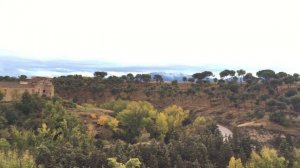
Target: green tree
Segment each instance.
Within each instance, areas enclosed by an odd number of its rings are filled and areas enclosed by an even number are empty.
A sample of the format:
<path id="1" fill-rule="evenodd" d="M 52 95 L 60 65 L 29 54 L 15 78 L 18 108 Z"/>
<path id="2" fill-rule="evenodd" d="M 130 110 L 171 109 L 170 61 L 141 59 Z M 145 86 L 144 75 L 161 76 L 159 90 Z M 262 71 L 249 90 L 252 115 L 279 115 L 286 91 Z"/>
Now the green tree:
<path id="1" fill-rule="evenodd" d="M 5 95 L 0 89 L 0 101 L 2 101 Z"/>
<path id="2" fill-rule="evenodd" d="M 205 72 L 197 73 L 193 74 L 192 76 L 195 80 L 200 81 L 207 77 L 211 76 L 214 74 L 210 71 L 203 71 Z"/>
<path id="3" fill-rule="evenodd" d="M 158 83 L 163 83 L 163 79 L 161 75 L 157 74 L 156 75 L 155 74 L 153 78 L 157 83 L 160 82 Z"/>
<path id="4" fill-rule="evenodd" d="M 139 135 L 140 131 L 143 129 L 147 129 L 149 130 L 151 126 L 154 126 L 154 122 L 157 115 L 157 112 L 153 105 L 147 102 L 139 101 L 138 102 L 134 101 L 130 102 L 124 110 L 117 114 L 117 117 L 120 122 L 120 126 L 126 127 L 125 128 L 125 137 L 128 141 L 132 142 L 135 137 Z"/>
<path id="5" fill-rule="evenodd" d="M 94 77 L 97 78 L 102 79 L 106 77 L 107 76 L 107 72 L 100 72 L 96 71 L 98 72 L 94 72 Z"/>
<path id="6" fill-rule="evenodd" d="M 219 74 L 221 78 L 231 75 L 229 76 L 235 76 L 235 72 L 236 73 L 234 70 L 230 70 L 226 69 L 226 70 L 221 71 Z"/>
<path id="7" fill-rule="evenodd" d="M 39 168 L 42 166 L 38 166 L 35 162 L 33 156 L 27 151 L 26 151 L 20 155 L 19 155 L 17 151 L 7 151 L 9 152 L 0 151 L 0 167 L 3 168 Z"/>
<path id="8" fill-rule="evenodd" d="M 275 78 L 276 76 L 275 72 L 273 70 L 267 69 L 266 70 L 262 70 L 257 72 L 256 75 L 261 78 L 263 78 L 268 81 L 272 78 Z"/>
<path id="9" fill-rule="evenodd" d="M 291 98 L 291 103 L 293 107 L 296 112 L 300 112 L 300 95 L 296 95 L 292 97 Z"/>
<path id="10" fill-rule="evenodd" d="M 288 76 L 289 75 L 285 72 L 278 72 L 276 75 L 276 76 L 278 79 L 282 79 Z"/>
<path id="11" fill-rule="evenodd" d="M 238 75 L 238 76 L 242 76 L 246 74 L 246 71 L 242 69 L 236 71 Z"/>
<path id="12" fill-rule="evenodd" d="M 25 75 L 20 75 L 19 78 L 19 80 L 26 80 L 27 78 L 27 76 Z"/>

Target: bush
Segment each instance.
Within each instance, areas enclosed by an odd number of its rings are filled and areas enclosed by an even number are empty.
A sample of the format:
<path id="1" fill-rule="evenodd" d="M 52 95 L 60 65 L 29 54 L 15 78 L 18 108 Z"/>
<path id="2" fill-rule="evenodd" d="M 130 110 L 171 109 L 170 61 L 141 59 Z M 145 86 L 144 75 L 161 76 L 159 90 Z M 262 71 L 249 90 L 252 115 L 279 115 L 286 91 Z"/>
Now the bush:
<path id="1" fill-rule="evenodd" d="M 288 90 L 285 94 L 285 97 L 291 97 L 297 95 L 297 93 L 298 93 L 296 89 L 292 89 Z"/>
<path id="2" fill-rule="evenodd" d="M 289 126 L 291 123 L 290 119 L 286 118 L 287 117 L 283 114 L 285 113 L 279 112 L 274 112 L 276 113 L 271 113 L 269 117 L 269 120 L 276 123 L 280 125 L 287 126 Z"/>
<path id="3" fill-rule="evenodd" d="M 28 151 L 24 151 L 26 152 L 20 155 L 19 156 L 18 152 L 14 151 L 10 151 L 6 152 L 0 151 L 0 161 L 1 159 L 0 166 L 2 168 L 28 168 L 39 167 L 41 166 L 37 166 L 32 155 L 30 155 Z"/>
<path id="4" fill-rule="evenodd" d="M 294 109 L 296 112 L 300 112 L 300 95 L 296 95 L 296 96 L 291 97 L 291 104 L 292 104 Z"/>
<path id="5" fill-rule="evenodd" d="M 255 118 L 256 118 L 260 119 L 264 117 L 265 113 L 265 111 L 261 110 L 256 110 L 253 114 Z"/>
<path id="6" fill-rule="evenodd" d="M 119 99 L 117 100 L 113 100 L 107 103 L 102 104 L 100 107 L 106 109 L 114 111 L 116 114 L 124 110 L 125 108 L 126 110 L 127 105 L 129 102 L 125 100 Z"/>

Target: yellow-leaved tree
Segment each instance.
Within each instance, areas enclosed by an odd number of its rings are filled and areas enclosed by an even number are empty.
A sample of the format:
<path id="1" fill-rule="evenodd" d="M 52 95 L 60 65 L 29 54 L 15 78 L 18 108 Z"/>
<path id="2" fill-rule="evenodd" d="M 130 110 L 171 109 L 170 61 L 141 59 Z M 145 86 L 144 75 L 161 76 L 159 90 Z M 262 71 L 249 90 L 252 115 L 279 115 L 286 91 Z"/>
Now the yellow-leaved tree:
<path id="1" fill-rule="evenodd" d="M 232 156 L 229 162 L 228 168 L 244 168 L 240 158 L 237 159 L 233 156 Z"/>
<path id="2" fill-rule="evenodd" d="M 295 147 L 294 152 L 294 160 L 293 167 L 296 168 L 300 168 L 300 149 L 298 148 L 297 150 Z"/>
<path id="3" fill-rule="evenodd" d="M 124 129 L 125 136 L 128 141 L 131 141 L 140 134 L 141 130 L 146 129 L 147 131 L 151 130 L 154 125 L 155 125 L 155 121 L 157 116 L 157 111 L 154 107 L 153 105 L 148 102 L 142 101 L 131 101 L 124 110 L 117 114 L 117 118 L 120 122 L 120 126 L 121 126 L 126 129 Z"/>
<path id="4" fill-rule="evenodd" d="M 259 154 L 254 151 L 252 152 L 251 157 L 249 161 L 246 166 L 246 168 L 286 168 L 288 163 L 288 161 L 286 161 L 284 157 L 282 157 L 278 156 L 277 152 L 275 149 L 271 149 L 267 147 L 263 147 L 263 148 Z"/>
<path id="5" fill-rule="evenodd" d="M 110 158 L 106 159 L 108 160 L 108 165 L 112 168 L 140 168 L 141 164 L 141 163 L 138 158 L 132 158 L 128 160 L 125 164 L 117 162 L 117 159 L 115 158 Z"/>
<path id="6" fill-rule="evenodd" d="M 106 115 L 103 115 L 99 116 L 99 117 L 97 121 L 97 124 L 101 126 L 104 126 L 106 123 L 107 125 L 107 123 L 109 119 L 110 118 Z"/>
<path id="7" fill-rule="evenodd" d="M 166 133 L 167 133 L 169 129 L 168 130 L 168 125 L 167 116 L 163 113 L 159 113 L 156 120 L 156 128 L 159 133 L 160 133 L 161 137 L 162 139 Z"/>
<path id="8" fill-rule="evenodd" d="M 166 116 L 168 124 L 168 128 L 169 130 L 173 130 L 178 127 L 182 125 L 182 123 L 186 118 L 188 115 L 188 111 L 183 110 L 182 108 L 175 105 L 165 108 L 163 112 Z"/>

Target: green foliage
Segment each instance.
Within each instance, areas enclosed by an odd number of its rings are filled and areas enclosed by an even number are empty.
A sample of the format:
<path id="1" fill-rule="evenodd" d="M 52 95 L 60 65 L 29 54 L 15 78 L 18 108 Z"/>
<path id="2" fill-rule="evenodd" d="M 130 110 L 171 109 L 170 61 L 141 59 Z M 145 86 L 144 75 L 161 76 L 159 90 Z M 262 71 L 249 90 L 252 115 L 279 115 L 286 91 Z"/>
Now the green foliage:
<path id="1" fill-rule="evenodd" d="M 23 152 L 25 153 L 19 154 L 18 152 L 14 151 L 10 151 L 4 152 L 0 150 L 0 167 L 3 168 L 32 168 L 41 167 L 36 164 L 32 155 L 30 155 L 28 151 Z"/>
<path id="2" fill-rule="evenodd" d="M 274 112 L 276 113 L 271 113 L 269 117 L 269 120 L 278 124 L 285 126 L 289 126 L 291 123 L 291 121 L 286 117 L 284 113 L 280 112 Z"/>
<path id="3" fill-rule="evenodd" d="M 106 159 L 108 160 L 108 165 L 112 168 L 140 168 L 141 164 L 141 163 L 138 158 L 132 158 L 127 161 L 126 164 L 121 163 L 117 162 L 116 158 L 110 158 Z"/>
<path id="4" fill-rule="evenodd" d="M 0 101 L 2 101 L 5 95 L 0 89 Z"/>
<path id="5" fill-rule="evenodd" d="M 296 89 L 290 89 L 285 93 L 285 97 L 291 97 L 297 95 L 297 93 L 298 93 Z"/>
<path id="6" fill-rule="evenodd" d="M 213 75 L 213 73 L 209 71 L 203 71 L 205 72 L 197 73 L 193 74 L 192 77 L 197 80 L 203 80 L 205 78 Z"/>
<path id="7" fill-rule="evenodd" d="M 94 77 L 96 78 L 103 79 L 106 75 L 107 77 L 107 72 L 100 72 L 96 71 L 98 72 L 94 72 Z"/>
<path id="8" fill-rule="evenodd" d="M 134 102 L 130 102 L 124 110 L 117 114 L 117 117 L 120 122 L 121 126 L 125 127 L 125 136 L 128 141 L 132 142 L 135 137 L 139 134 L 142 129 L 150 130 L 152 129 L 151 127 L 153 124 L 157 115 L 157 112 L 155 108 L 151 104 L 147 102 L 139 101 L 138 102 L 132 101 Z"/>
<path id="9" fill-rule="evenodd" d="M 187 113 L 189 112 L 182 109 L 182 108 L 175 105 L 165 108 L 163 112 L 166 116 L 167 121 L 169 130 L 173 130 L 178 127 L 182 125 L 182 123 L 187 117 L 189 113 Z"/>
<path id="10" fill-rule="evenodd" d="M 300 149 L 295 148 L 294 151 L 294 158 L 293 167 L 296 168 L 300 168 Z"/>
<path id="11" fill-rule="evenodd" d="M 0 151 L 8 151 L 9 150 L 11 146 L 7 140 L 3 138 L 0 138 Z"/>
<path id="12" fill-rule="evenodd" d="M 156 76 L 155 74 L 153 78 L 156 82 L 163 83 L 163 79 L 161 75 L 156 74 Z"/>
<path id="13" fill-rule="evenodd" d="M 227 168 L 244 168 L 243 163 L 242 165 L 241 159 L 236 159 L 235 157 L 231 157 L 230 162 L 229 160 L 229 164 Z"/>
<path id="14" fill-rule="evenodd" d="M 235 76 L 235 72 L 236 73 L 234 70 L 230 70 L 226 69 L 227 70 L 224 70 L 221 72 L 219 74 L 221 78 L 231 75 L 229 76 Z"/>
<path id="15" fill-rule="evenodd" d="M 156 120 L 156 128 L 161 135 L 162 137 L 169 131 L 169 127 L 167 117 L 164 113 L 159 113 Z"/>
<path id="16" fill-rule="evenodd" d="M 199 126 L 203 126 L 208 123 L 213 121 L 209 118 L 203 116 L 199 116 L 194 120 L 193 125 L 194 127 L 198 128 Z"/>
<path id="17" fill-rule="evenodd" d="M 292 97 L 291 98 L 291 103 L 293 107 L 296 112 L 300 112 L 300 95 L 296 95 Z"/>
<path id="18" fill-rule="evenodd" d="M 267 69 L 266 70 L 262 70 L 257 72 L 256 75 L 261 78 L 268 80 L 272 79 L 270 78 L 275 78 L 276 76 L 275 72 L 273 70 Z"/>
<path id="19" fill-rule="evenodd" d="M 246 74 L 246 71 L 242 69 L 236 71 L 238 75 L 238 76 L 242 76 Z"/>
<path id="20" fill-rule="evenodd" d="M 39 96 L 35 95 L 32 95 L 27 92 L 24 92 L 24 94 L 22 96 L 21 102 L 19 104 L 19 109 L 26 115 L 30 114 L 31 113 L 36 113 L 41 112 L 43 104 L 42 100 Z"/>
<path id="21" fill-rule="evenodd" d="M 282 111 L 286 109 L 287 109 L 287 104 L 284 102 L 279 101 L 272 99 L 270 100 L 266 103 L 267 107 L 266 110 L 272 112 L 276 111 L 277 110 Z"/>
<path id="22" fill-rule="evenodd" d="M 113 100 L 107 103 L 101 104 L 103 105 L 99 106 L 105 109 L 108 109 L 113 111 L 117 114 L 125 109 L 126 109 L 126 108 L 128 104 L 130 102 L 125 100 L 119 99 L 115 100 Z"/>

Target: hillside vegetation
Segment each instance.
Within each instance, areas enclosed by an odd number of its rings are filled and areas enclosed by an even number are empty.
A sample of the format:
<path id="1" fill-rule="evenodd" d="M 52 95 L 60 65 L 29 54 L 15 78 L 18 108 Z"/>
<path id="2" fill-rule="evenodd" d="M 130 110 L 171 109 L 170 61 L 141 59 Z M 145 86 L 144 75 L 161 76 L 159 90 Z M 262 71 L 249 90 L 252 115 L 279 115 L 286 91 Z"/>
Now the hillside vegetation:
<path id="1" fill-rule="evenodd" d="M 298 93 L 300 88 L 299 79 L 299 74 L 290 75 L 284 72 L 275 73 L 273 70 L 264 70 L 257 72 L 257 78 L 250 73 L 246 73 L 243 69 L 236 72 L 232 70 L 225 70 L 220 73 L 221 79 L 205 80 L 214 75 L 208 71 L 193 74 L 193 78 L 183 79 L 183 84 L 176 81 L 168 82 L 164 82 L 160 75 L 151 76 L 146 74 L 138 74 L 134 76 L 130 74 L 119 77 L 111 76 L 105 78 L 106 72 L 96 72 L 94 77 L 84 77 L 79 75 L 54 78 L 54 82 L 57 94 L 64 98 L 80 104 L 89 103 L 97 106 L 118 99 L 139 101 L 139 100 L 151 102 L 156 108 L 161 109 L 173 105 L 177 105 L 189 110 L 191 114 L 211 117 L 220 123 L 228 126 L 232 128 L 237 126 L 245 128 L 257 139 L 261 141 L 267 141 L 273 138 L 273 135 L 278 135 L 281 133 L 295 135 L 300 135 L 300 120 L 298 116 L 300 112 L 300 97 Z"/>
<path id="2" fill-rule="evenodd" d="M 240 70 L 238 76 L 244 76 L 245 83 L 234 76 L 236 71 L 226 70 L 220 73 L 221 78 L 231 76 L 229 82 L 223 79 L 211 81 L 204 80 L 213 73 L 206 71 L 194 74 L 192 79 L 183 79 L 185 83 L 171 82 L 164 82 L 160 76 L 152 77 L 146 74 L 141 74 L 134 76 L 130 74 L 120 77 L 113 76 L 105 78 L 106 72 L 96 72 L 94 77 L 83 77 L 78 75 L 53 78 L 57 96 L 53 98 L 41 97 L 25 92 L 20 99 L 7 103 L 0 103 L 0 167 L 56 167 L 129 168 L 147 167 L 160 168 L 201 168 L 244 168 L 286 168 L 290 167 L 298 168 L 300 163 L 299 112 L 300 103 L 298 82 L 300 77 L 296 74 L 276 73 L 270 70 L 265 70 L 257 72 L 257 78 Z M 216 124 L 221 124 L 231 129 L 234 134 L 229 137 L 223 137 Z"/>

